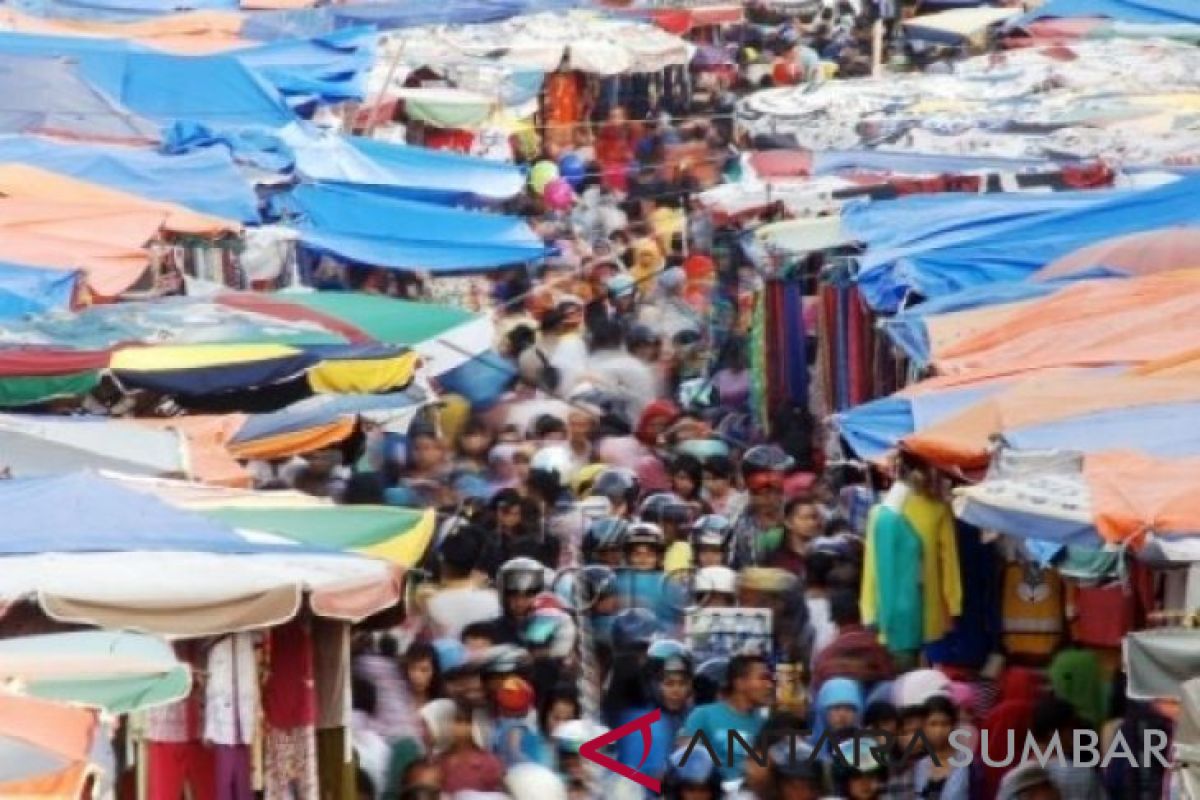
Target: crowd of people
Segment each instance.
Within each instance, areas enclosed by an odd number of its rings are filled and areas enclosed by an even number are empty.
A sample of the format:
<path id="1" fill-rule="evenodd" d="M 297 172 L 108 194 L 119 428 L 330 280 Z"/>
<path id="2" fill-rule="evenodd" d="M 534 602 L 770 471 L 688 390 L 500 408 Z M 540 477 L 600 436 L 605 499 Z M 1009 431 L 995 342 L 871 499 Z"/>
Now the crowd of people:
<path id="1" fill-rule="evenodd" d="M 262 485 L 288 485 L 345 502 L 437 507 L 442 524 L 425 565 L 409 574 L 405 621 L 396 629 L 360 633 L 354 657 L 354 738 L 362 797 L 415 799 L 503 794 L 520 799 L 644 796 L 643 787 L 580 758 L 581 744 L 657 710 L 648 738 L 630 735 L 611 746 L 614 759 L 661 783 L 664 797 L 694 799 L 876 798 L 1159 798 L 1165 773 L 1116 762 L 1104 768 L 952 763 L 951 733 L 964 730 L 973 749 L 986 732 L 997 743 L 1011 730 L 1043 742 L 1089 728 L 1109 741 L 1119 729 L 1132 739 L 1172 726 L 1163 708 L 1125 702 L 1121 689 L 1095 702 L 1094 662 L 1046 655 L 1049 672 L 993 657 L 978 671 L 941 670 L 930 653 L 882 637 L 873 592 L 935 593 L 943 632 L 961 615 L 963 587 L 929 583 L 886 587 L 874 575 L 865 535 L 887 476 L 863 466 L 821 462 L 821 430 L 801 413 L 790 428 L 763 433 L 750 357 L 751 300 L 761 286 L 752 251 L 742 246 L 742 220 L 719 226 L 696 200 L 696 192 L 737 174 L 741 162 L 730 115 L 738 94 L 765 85 L 816 80 L 865 70 L 869 24 L 832 10 L 807 29 L 788 23 L 736 50 L 734 73 L 700 106 L 672 110 L 655 108 L 642 120 L 620 105 L 604 110 L 565 149 L 583 165 L 572 210 L 551 210 L 532 192 L 522 209 L 559 254 L 534 273 L 524 269 L 497 276 L 486 286 L 509 367 L 500 399 L 446 394 L 402 435 L 367 429 L 349 445 L 285 465 L 264 465 Z M 527 158 L 530 164 L 565 154 L 549 135 Z M 725 746 L 730 732 L 762 745 L 764 756 Z M 397 292 L 381 275 L 364 277 L 359 290 Z M 850 735 L 861 729 L 888 736 L 886 748 Z M 935 481 L 928 477 L 913 484 L 939 503 Z M 693 745 L 701 732 L 714 750 Z"/>

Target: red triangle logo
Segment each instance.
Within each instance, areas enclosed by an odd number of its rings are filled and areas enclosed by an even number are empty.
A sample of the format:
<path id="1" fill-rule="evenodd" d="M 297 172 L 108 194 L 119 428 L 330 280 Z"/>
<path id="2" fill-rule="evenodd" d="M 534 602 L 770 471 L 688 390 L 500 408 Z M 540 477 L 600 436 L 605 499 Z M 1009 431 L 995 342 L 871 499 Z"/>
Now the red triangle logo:
<path id="1" fill-rule="evenodd" d="M 589 741 L 580 746 L 580 756 L 608 770 L 637 783 L 655 793 L 661 792 L 660 782 L 599 752 L 600 749 L 637 731 L 641 731 L 643 749 L 639 768 L 644 764 L 650 750 L 652 742 L 651 726 L 661 718 L 661 709 L 656 709 L 619 727 Z"/>

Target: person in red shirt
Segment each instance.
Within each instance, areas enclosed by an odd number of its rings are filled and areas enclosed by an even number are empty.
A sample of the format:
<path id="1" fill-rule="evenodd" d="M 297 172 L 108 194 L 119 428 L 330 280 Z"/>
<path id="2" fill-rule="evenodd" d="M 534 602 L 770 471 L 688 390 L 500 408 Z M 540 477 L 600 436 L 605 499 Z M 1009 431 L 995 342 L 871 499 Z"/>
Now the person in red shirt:
<path id="1" fill-rule="evenodd" d="M 865 686 L 893 678 L 897 674 L 891 655 L 880 642 L 874 632 L 862 626 L 857 598 L 850 592 L 837 592 L 831 600 L 831 614 L 838 631 L 832 642 L 818 655 L 813 664 L 810 692 L 815 693 L 826 680 L 833 677 L 847 677 L 858 681 Z"/>

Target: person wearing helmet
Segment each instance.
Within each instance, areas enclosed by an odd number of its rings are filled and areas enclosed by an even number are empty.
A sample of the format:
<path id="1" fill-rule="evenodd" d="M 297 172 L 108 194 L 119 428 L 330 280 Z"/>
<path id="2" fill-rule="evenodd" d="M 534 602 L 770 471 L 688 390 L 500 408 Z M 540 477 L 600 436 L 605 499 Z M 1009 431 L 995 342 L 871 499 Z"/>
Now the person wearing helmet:
<path id="1" fill-rule="evenodd" d="M 684 532 L 693 519 L 695 511 L 694 507 L 675 494 L 664 492 L 649 495 L 643 502 L 639 510 L 640 519 L 644 522 L 658 525 L 663 532 L 665 549 L 663 564 L 663 569 L 669 574 L 683 572 L 690 567 L 692 560 L 691 549 Z"/>
<path id="2" fill-rule="evenodd" d="M 665 547 L 665 538 L 662 530 L 658 525 L 647 522 L 639 522 L 629 526 L 625 534 L 624 541 L 625 558 L 627 569 L 638 572 L 659 572 L 662 567 L 662 560 Z"/>
<path id="3" fill-rule="evenodd" d="M 571 719 L 556 726 L 552 732 L 556 765 L 559 776 L 574 790 L 586 788 L 589 777 L 586 765 L 579 753 L 580 748 L 589 741 L 607 733 L 607 728 L 583 719 Z"/>
<path id="4" fill-rule="evenodd" d="M 627 521 L 617 518 L 606 518 L 592 521 L 588 526 L 583 541 L 583 557 L 586 564 L 597 564 L 615 569 L 621 566 L 624 558 L 624 539 L 629 527 Z"/>
<path id="5" fill-rule="evenodd" d="M 726 742 L 730 731 L 736 732 L 747 742 L 754 742 L 764 726 L 766 708 L 774 696 L 774 685 L 770 668 L 764 656 L 757 654 L 740 654 L 729 660 L 724 699 L 696 707 L 689 715 L 681 730 L 681 740 L 689 741 L 701 732 L 720 751 Z M 734 748 L 733 759 L 720 767 L 722 780 L 737 780 L 741 775 L 746 755 L 742 749 Z"/>
<path id="6" fill-rule="evenodd" d="M 693 588 L 696 604 L 705 608 L 732 608 L 737 606 L 737 573 L 725 566 L 704 567 L 697 571 L 693 583 Z"/>
<path id="7" fill-rule="evenodd" d="M 708 751 L 702 747 L 695 747 L 688 753 L 685 748 L 677 749 L 670 757 L 668 767 L 662 783 L 662 796 L 667 800 L 719 800 L 722 796 L 722 786 L 721 773 Z"/>
<path id="8" fill-rule="evenodd" d="M 661 778 L 668 767 L 668 756 L 690 708 L 692 689 L 692 655 L 684 645 L 676 641 L 663 639 L 650 642 L 641 660 L 621 663 L 636 668 L 636 674 L 622 670 L 621 677 L 629 681 L 624 707 L 614 709 L 610 719 L 614 726 L 624 725 L 657 709 L 661 711 L 659 719 L 651 724 L 648 748 L 644 752 L 641 736 L 626 736 L 615 743 L 615 757 L 617 761 L 654 778 Z"/>
<path id="9" fill-rule="evenodd" d="M 786 475 L 794 465 L 794 461 L 776 445 L 759 445 L 749 449 L 743 457 L 742 466 L 743 478 L 749 494 L 747 505 L 734 522 L 733 564 L 735 568 L 763 563 L 778 546 L 782 538 L 783 512 L 783 483 Z"/>
<path id="10" fill-rule="evenodd" d="M 732 524 L 729 519 L 720 515 L 710 514 L 701 517 L 690 526 L 691 544 L 693 559 L 693 566 L 699 569 L 718 566 L 726 566 L 728 562 L 728 553 L 732 530 Z"/>
<path id="11" fill-rule="evenodd" d="M 580 541 L 583 535 L 584 519 L 577 506 L 571 487 L 575 471 L 574 458 L 569 448 L 564 445 L 556 444 L 539 449 L 531 459 L 528 486 L 530 496 L 537 506 L 543 522 L 540 534 L 554 555 L 554 567 L 560 566 L 562 549 L 566 543 Z"/>
<path id="12" fill-rule="evenodd" d="M 611 467 L 603 470 L 593 480 L 589 494 L 607 498 L 611 505 L 611 515 L 616 518 L 627 519 L 632 516 L 641 492 L 641 487 L 637 475 L 630 469 Z"/>
<path id="13" fill-rule="evenodd" d="M 848 800 L 878 800 L 884 796 L 884 782 L 887 775 L 887 766 L 876 757 L 872 743 L 864 739 L 851 739 L 841 744 L 840 757 L 833 760 L 833 767 L 835 782 L 840 795 Z"/>
<path id="14" fill-rule="evenodd" d="M 524 629 L 534 611 L 536 597 L 545 589 L 546 571 L 544 566 L 534 559 L 522 557 L 509 560 L 502 565 L 497 574 L 497 587 L 501 602 L 501 615 L 493 621 L 494 638 L 497 643 L 515 645 L 523 644 Z"/>
<path id="15" fill-rule="evenodd" d="M 667 581 L 662 568 L 662 561 L 665 548 L 663 534 L 658 526 L 650 523 L 641 522 L 631 525 L 625 537 L 625 567 L 617 572 L 617 592 L 625 607 L 650 609 L 664 625 L 674 624 L 685 605 L 683 588 Z"/>

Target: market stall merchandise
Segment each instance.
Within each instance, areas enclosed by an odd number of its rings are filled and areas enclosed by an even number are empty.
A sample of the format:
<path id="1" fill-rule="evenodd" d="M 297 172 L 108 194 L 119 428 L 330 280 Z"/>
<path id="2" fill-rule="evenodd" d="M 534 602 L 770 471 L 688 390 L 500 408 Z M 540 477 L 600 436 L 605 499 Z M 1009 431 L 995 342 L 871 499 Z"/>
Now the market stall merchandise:
<path id="1" fill-rule="evenodd" d="M 817 150 L 866 148 L 907 153 L 1049 159 L 1101 158 L 1125 165 L 1184 164 L 1197 156 L 1198 140 L 1186 117 L 1197 90 L 1196 50 L 1187 44 L 1119 40 L 1073 43 L 1072 58 L 1062 59 L 1050 47 L 1012 51 L 1001 56 L 985 55 L 955 63 L 950 74 L 890 76 L 886 78 L 827 82 L 815 88 L 773 88 L 747 96 L 738 107 L 739 124 L 752 136 L 785 137 L 797 146 Z"/>

